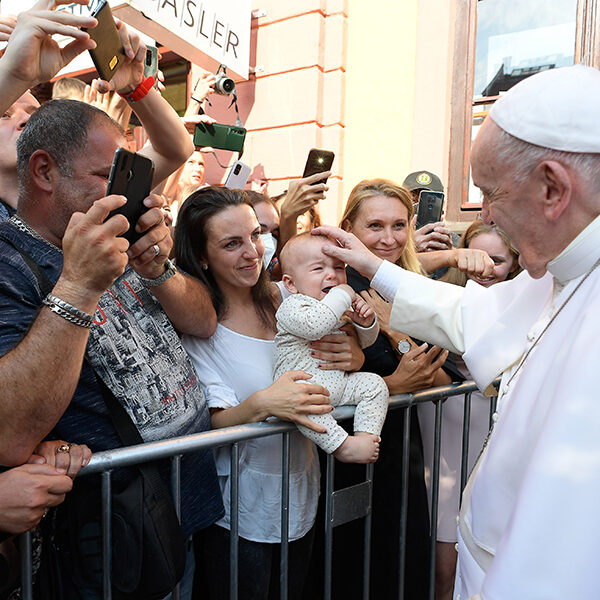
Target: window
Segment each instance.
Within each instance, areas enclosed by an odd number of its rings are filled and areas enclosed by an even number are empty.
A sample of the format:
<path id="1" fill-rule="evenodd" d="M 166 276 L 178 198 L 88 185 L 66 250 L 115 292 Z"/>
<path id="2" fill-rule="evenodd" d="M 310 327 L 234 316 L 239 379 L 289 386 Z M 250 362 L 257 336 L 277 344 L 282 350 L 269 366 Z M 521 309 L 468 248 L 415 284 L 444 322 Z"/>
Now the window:
<path id="1" fill-rule="evenodd" d="M 598 58 L 596 39 L 599 27 L 597 13 L 600 0 L 457 0 L 453 102 L 450 145 L 448 218 L 452 221 L 463 221 L 472 219 L 465 211 L 481 209 L 481 199 L 479 191 L 470 180 L 468 160 L 470 145 L 495 100 L 518 82 L 540 71 L 569 65 L 579 62 L 592 65 Z"/>

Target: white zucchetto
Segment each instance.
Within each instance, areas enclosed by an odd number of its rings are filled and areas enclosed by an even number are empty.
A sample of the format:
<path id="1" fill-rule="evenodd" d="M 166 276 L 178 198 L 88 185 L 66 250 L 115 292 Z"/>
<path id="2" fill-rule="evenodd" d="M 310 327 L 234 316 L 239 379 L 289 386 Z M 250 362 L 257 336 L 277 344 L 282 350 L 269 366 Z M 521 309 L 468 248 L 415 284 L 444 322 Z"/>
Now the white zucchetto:
<path id="1" fill-rule="evenodd" d="M 582 65 L 576 65 L 544 71 L 521 81 L 495 102 L 489 114 L 496 124 L 508 133 L 521 140 L 542 147 L 563 151 L 579 153 L 600 153 L 600 70 Z"/>

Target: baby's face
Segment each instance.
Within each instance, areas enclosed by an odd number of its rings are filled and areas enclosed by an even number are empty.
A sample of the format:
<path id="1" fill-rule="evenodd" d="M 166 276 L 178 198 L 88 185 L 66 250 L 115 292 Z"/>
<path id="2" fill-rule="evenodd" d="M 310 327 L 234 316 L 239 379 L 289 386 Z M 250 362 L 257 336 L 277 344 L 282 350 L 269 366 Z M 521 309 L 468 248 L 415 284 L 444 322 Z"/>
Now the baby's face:
<path id="1" fill-rule="evenodd" d="M 327 243 L 318 239 L 318 238 L 304 240 L 295 247 L 291 260 L 292 266 L 284 277 L 284 283 L 289 291 L 293 293 L 301 293 L 320 300 L 335 286 L 346 283 L 345 265 L 342 261 L 325 255 L 322 251 L 322 246 Z"/>

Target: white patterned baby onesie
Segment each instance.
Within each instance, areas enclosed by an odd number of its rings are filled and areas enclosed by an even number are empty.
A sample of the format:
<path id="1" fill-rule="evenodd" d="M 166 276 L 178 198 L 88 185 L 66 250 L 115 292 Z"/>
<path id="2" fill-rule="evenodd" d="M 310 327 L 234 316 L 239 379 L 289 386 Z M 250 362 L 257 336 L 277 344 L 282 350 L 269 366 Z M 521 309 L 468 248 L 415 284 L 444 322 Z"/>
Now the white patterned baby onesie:
<path id="1" fill-rule="evenodd" d="M 310 342 L 332 333 L 345 334 L 339 329 L 344 323 L 340 320 L 345 311 L 351 307 L 351 299 L 348 293 L 335 287 L 321 301 L 302 294 L 293 294 L 284 300 L 276 313 L 277 327 L 274 379 L 291 370 L 302 370 L 313 376 L 306 383 L 323 385 L 329 391 L 331 404 L 335 406 L 355 405 L 354 430 L 379 435 L 386 416 L 389 395 L 387 386 L 381 377 L 372 373 L 349 373 L 339 370 L 321 370 L 318 366 L 321 361 L 311 356 Z M 345 440 L 348 434 L 330 414 L 308 416 L 313 421 L 327 428 L 327 433 L 321 434 L 299 425 L 299 430 L 328 453 L 334 452 Z M 364 328 L 354 324 L 362 348 L 372 345 L 379 333 L 376 320 L 370 328 Z"/>

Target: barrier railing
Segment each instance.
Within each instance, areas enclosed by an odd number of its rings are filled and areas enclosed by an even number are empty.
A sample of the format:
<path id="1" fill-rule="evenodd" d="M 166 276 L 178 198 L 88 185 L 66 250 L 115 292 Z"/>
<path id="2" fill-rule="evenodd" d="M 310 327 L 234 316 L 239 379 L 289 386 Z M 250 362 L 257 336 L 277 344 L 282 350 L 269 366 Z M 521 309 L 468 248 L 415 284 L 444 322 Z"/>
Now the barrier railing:
<path id="1" fill-rule="evenodd" d="M 96 453 L 79 475 L 101 474 L 102 488 L 103 564 L 103 598 L 112 600 L 111 579 L 112 548 L 111 541 L 111 473 L 115 469 L 161 459 L 171 459 L 171 486 L 176 512 L 180 514 L 180 459 L 185 453 L 230 445 L 231 475 L 231 499 L 230 594 L 231 600 L 238 600 L 237 568 L 238 550 L 238 476 L 239 444 L 245 441 L 273 435 L 282 435 L 282 468 L 280 594 L 281 600 L 287 600 L 289 508 L 289 435 L 296 430 L 295 425 L 287 422 L 266 423 L 262 422 L 237 426 L 155 442 Z M 430 389 L 412 394 L 397 395 L 390 398 L 390 410 L 404 410 L 403 459 L 400 471 L 403 493 L 400 509 L 400 549 L 398 561 L 399 600 L 404 598 L 404 569 L 406 548 L 410 423 L 410 412 L 417 404 L 432 401 L 435 405 L 435 420 L 431 504 L 431 554 L 429 599 L 433 600 L 435 593 L 435 562 L 439 485 L 439 474 L 443 403 L 448 398 L 465 395 L 462 446 L 461 490 L 468 479 L 467 464 L 469 445 L 470 405 L 471 393 L 477 389 L 473 381 Z M 323 598 L 331 600 L 333 527 L 357 518 L 365 518 L 363 600 L 369 599 L 370 530 L 373 464 L 368 466 L 365 483 L 342 490 L 333 490 L 334 459 L 330 454 L 327 458 L 326 486 L 325 579 Z M 21 535 L 21 559 L 22 597 L 26 600 L 33 600 L 31 553 L 31 533 Z M 339 420 L 350 418 L 354 415 L 354 407 L 337 407 L 332 414 Z M 495 397 L 490 400 L 490 427 L 496 407 Z M 173 600 L 179 600 L 179 589 L 173 592 Z"/>

